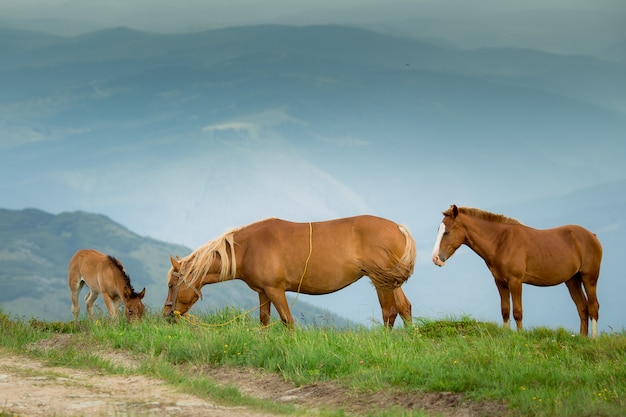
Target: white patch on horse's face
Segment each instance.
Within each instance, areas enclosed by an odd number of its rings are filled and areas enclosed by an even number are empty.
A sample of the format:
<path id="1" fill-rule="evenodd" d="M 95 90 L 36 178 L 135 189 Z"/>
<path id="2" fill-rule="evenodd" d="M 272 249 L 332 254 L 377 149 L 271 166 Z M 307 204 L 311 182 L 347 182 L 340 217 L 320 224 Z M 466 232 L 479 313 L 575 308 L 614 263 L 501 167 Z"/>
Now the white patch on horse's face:
<path id="1" fill-rule="evenodd" d="M 442 266 L 446 263 L 439 259 L 439 253 L 441 241 L 443 236 L 445 232 L 445 226 L 443 222 L 442 222 L 439 227 L 437 236 L 435 244 L 433 250 L 432 254 L 432 258 L 434 263 L 439 266 Z"/>

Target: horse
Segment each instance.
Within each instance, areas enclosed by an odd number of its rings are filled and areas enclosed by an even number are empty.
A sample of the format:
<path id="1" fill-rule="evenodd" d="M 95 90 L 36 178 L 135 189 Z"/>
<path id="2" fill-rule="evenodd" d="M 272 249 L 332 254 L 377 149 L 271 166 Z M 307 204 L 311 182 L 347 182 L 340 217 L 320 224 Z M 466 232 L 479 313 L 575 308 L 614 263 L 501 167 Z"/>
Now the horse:
<path id="1" fill-rule="evenodd" d="M 439 227 L 432 255 L 433 262 L 440 267 L 453 255 L 460 245 L 465 244 L 483 259 L 493 276 L 500 296 L 502 316 L 505 328 L 510 328 L 510 298 L 513 305 L 513 314 L 518 331 L 522 330 L 522 283 L 538 286 L 552 286 L 565 283 L 577 308 L 580 319 L 580 335 L 588 336 L 589 317 L 591 317 L 593 339 L 597 336 L 597 323 L 599 315 L 599 305 L 596 293 L 602 255 L 602 247 L 596 235 L 578 225 L 567 225 L 550 229 L 540 230 L 523 225 L 517 220 L 478 209 L 451 205 L 449 209 L 443 212 L 444 217 Z"/>
<path id="2" fill-rule="evenodd" d="M 186 313 L 201 296 L 201 288 L 205 285 L 233 279 L 243 280 L 259 296 L 260 322 L 265 328 L 269 322 L 272 303 L 286 327 L 294 327 L 294 321 L 286 297 L 286 291 L 315 295 L 328 294 L 339 290 L 366 276 L 370 278 L 377 292 L 385 327 L 392 328 L 399 313 L 407 327 L 412 325 L 411 304 L 400 287 L 413 273 L 416 252 L 415 243 L 407 228 L 389 220 L 369 215 L 351 217 L 319 222 L 297 223 L 275 218 L 266 219 L 227 232 L 203 245 L 184 258 L 174 258 L 170 255 L 171 267 L 168 273 L 168 292 L 163 311 L 165 317 Z"/>
<path id="3" fill-rule="evenodd" d="M 141 321 L 144 309 L 142 301 L 145 295 L 145 287 L 140 293 L 136 293 L 131 284 L 130 279 L 119 260 L 111 256 L 92 249 L 83 249 L 76 252 L 70 260 L 68 268 L 68 283 L 70 290 L 72 305 L 71 309 L 75 323 L 78 322 L 80 307 L 78 296 L 85 283 L 90 290 L 85 297 L 85 303 L 89 317 L 93 320 L 93 307 L 95 301 L 101 293 L 106 308 L 111 318 L 115 318 L 122 300 L 124 302 L 127 321 L 137 320 Z"/>

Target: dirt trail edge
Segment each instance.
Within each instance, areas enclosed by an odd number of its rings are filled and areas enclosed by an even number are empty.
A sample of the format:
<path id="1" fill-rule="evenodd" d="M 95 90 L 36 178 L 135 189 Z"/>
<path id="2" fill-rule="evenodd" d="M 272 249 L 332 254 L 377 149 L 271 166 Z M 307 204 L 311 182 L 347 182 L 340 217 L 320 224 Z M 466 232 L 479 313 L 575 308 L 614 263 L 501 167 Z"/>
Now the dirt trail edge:
<path id="1" fill-rule="evenodd" d="M 178 392 L 161 381 L 140 376 L 127 376 L 112 375 L 86 370 L 47 366 L 44 362 L 0 351 L 0 411 L 10 415 L 31 416 L 155 416 L 160 415 L 194 417 L 209 415 L 219 417 L 260 417 L 269 415 L 237 407 L 225 407 L 214 404 L 204 399 Z"/>
<path id="2" fill-rule="evenodd" d="M 209 400 L 181 392 L 160 380 L 138 375 L 126 376 L 112 375 L 99 371 L 48 366 L 45 362 L 0 349 L 0 411 L 10 415 L 27 416 L 147 416 L 196 417 L 210 415 L 216 417 L 266 417 L 272 415 L 243 407 L 232 407 L 215 404 Z M 490 401 L 465 401 L 462 394 L 448 393 L 424 393 L 380 392 L 364 394 L 354 393 L 331 382 L 316 383 L 298 387 L 285 381 L 280 376 L 248 368 L 205 367 L 194 368 L 191 372 L 204 374 L 220 384 L 236 387 L 244 395 L 270 401 L 291 403 L 312 411 L 323 407 L 327 409 L 342 409 L 349 415 L 357 416 L 392 407 L 403 409 L 422 410 L 430 415 L 451 417 L 500 416 L 507 415 L 507 405 Z M 117 365 L 132 369 L 135 365 L 131 357 L 118 350 L 101 353 L 103 358 Z M 60 348 L 69 342 L 69 335 L 60 335 L 39 342 L 31 348 L 40 350 Z"/>

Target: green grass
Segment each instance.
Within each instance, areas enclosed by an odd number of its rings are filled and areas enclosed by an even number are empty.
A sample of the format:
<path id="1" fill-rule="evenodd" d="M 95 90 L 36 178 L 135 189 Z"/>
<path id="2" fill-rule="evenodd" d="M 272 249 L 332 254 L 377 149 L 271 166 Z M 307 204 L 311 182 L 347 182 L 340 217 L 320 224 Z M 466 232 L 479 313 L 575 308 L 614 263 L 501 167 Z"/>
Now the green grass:
<path id="1" fill-rule="evenodd" d="M 564 330 L 532 329 L 519 333 L 502 329 L 495 324 L 479 322 L 467 317 L 439 321 L 416 319 L 416 328 L 389 331 L 381 327 L 340 330 L 322 327 L 300 328 L 292 332 L 279 325 L 262 330 L 255 321 L 244 317 L 226 326 L 213 326 L 227 321 L 238 313 L 229 309 L 201 315 L 191 322 L 171 323 L 151 314 L 140 324 L 129 325 L 123 321 L 100 320 L 93 323 L 83 322 L 76 328 L 71 324 L 12 320 L 0 313 L 0 345 L 15 351 L 44 357 L 54 364 L 69 366 L 76 363 L 107 369 L 111 372 L 123 372 L 94 355 L 97 351 L 117 349 L 132 353 L 140 363 L 139 372 L 164 379 L 174 385 L 184 386 L 186 391 L 231 404 L 247 405 L 274 413 L 294 413 L 292 406 L 247 398 L 233 388 L 220 386 L 200 374 L 190 371 L 199 366 L 220 365 L 263 368 L 299 385 L 331 380 L 353 390 L 372 391 L 389 389 L 410 392 L 449 392 L 462 393 L 472 400 L 506 401 L 513 415 L 535 416 L 621 416 L 626 408 L 626 333 L 603 334 L 596 340 L 582 338 Z M 25 352 L 29 343 L 56 333 L 73 333 L 70 347 L 55 351 Z M 378 416 L 399 415 L 399 410 L 381 410 Z M 423 415 L 406 411 L 400 415 Z M 335 415 L 343 415 L 340 409 Z"/>

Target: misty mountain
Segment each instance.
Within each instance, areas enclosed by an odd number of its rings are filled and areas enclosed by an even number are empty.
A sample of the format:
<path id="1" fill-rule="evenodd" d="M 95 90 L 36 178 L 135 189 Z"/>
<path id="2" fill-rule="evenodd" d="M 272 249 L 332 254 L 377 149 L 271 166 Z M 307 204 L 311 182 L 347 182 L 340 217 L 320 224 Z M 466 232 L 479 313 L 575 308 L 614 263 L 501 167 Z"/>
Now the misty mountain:
<path id="1" fill-rule="evenodd" d="M 192 251 L 188 248 L 137 235 L 121 225 L 102 215 L 82 212 L 68 212 L 55 215 L 36 209 L 12 210 L 0 209 L 0 306 L 5 313 L 54 320 L 71 320 L 71 303 L 67 280 L 67 269 L 70 258 L 79 249 L 92 248 L 113 256 L 122 261 L 136 291 L 146 288 L 144 302 L 149 310 L 156 314 L 161 310 L 167 294 L 166 272 L 170 269 L 169 255 L 186 256 Z M 214 309 L 229 306 L 244 309 L 250 309 L 258 305 L 258 295 L 239 280 L 203 287 L 204 299 L 197 302 L 193 309 Z M 302 301 L 294 303 L 293 315 L 301 324 L 326 323 L 345 326 L 349 321 Z M 81 305 L 81 317 L 86 315 L 83 298 L 89 291 L 84 287 L 79 298 Z M 96 303 L 106 315 L 101 296 Z M 251 317 L 258 318 L 258 312 L 253 312 Z"/>
<path id="2" fill-rule="evenodd" d="M 582 56 L 565 56 L 520 49 L 484 49 L 466 51 L 427 42 L 385 35 L 360 29 L 336 26 L 256 26 L 215 30 L 190 34 L 150 34 L 123 28 L 109 29 L 70 38 L 4 29 L 0 50 L 5 58 L 0 65 L 3 77 L 3 102 L 29 97 L 65 96 L 56 118 L 67 121 L 62 109 L 87 118 L 84 122 L 92 122 L 93 118 L 136 117 L 145 112 L 186 112 L 207 106 L 213 119 L 235 116 L 229 109 L 236 103 L 239 112 L 289 104 L 297 116 L 310 106 L 318 107 L 323 95 L 329 94 L 338 103 L 314 122 L 326 120 L 330 113 L 341 111 L 335 117 L 351 116 L 346 110 L 361 100 L 373 100 L 367 116 L 380 115 L 383 106 L 392 105 L 398 108 L 411 104 L 409 115 L 400 113 L 398 119 L 410 116 L 425 119 L 455 116 L 453 120 L 458 121 L 457 110 L 470 111 L 468 117 L 482 114 L 493 119 L 508 113 L 520 118 L 529 118 L 547 109 L 564 105 L 575 112 L 598 112 L 588 106 L 602 103 L 614 111 L 626 94 L 624 83 L 624 65 Z M 506 94 L 511 107 L 505 112 L 489 104 L 498 102 Z M 481 100 L 471 104 L 459 102 L 462 97 L 474 97 L 480 92 Z M 459 108 L 433 109 L 434 104 L 463 106 Z M 610 113 L 598 116 L 603 124 L 612 121 Z M 110 107 L 123 101 L 127 104 L 112 114 Z M 384 102 L 386 96 L 394 97 L 396 104 Z M 295 103 L 288 100 L 295 95 L 299 99 Z"/>
<path id="3" fill-rule="evenodd" d="M 409 226 L 418 245 L 418 266 L 406 289 L 417 315 L 436 316 L 453 310 L 499 321 L 496 289 L 482 261 L 461 250 L 444 270 L 435 268 L 429 258 L 441 212 L 453 203 L 501 212 L 534 227 L 551 227 L 569 222 L 587 225 L 597 234 L 612 231 L 605 243 L 607 256 L 602 275 L 601 315 L 617 304 L 611 298 L 620 290 L 618 266 L 609 254 L 621 248 L 616 236 L 622 229 L 616 196 L 623 192 L 626 120 L 626 69 L 623 64 L 581 55 L 564 55 L 503 46 L 470 50 L 459 49 L 442 39 L 417 39 L 343 26 L 298 26 L 260 25 L 178 34 L 145 33 L 121 27 L 68 37 L 5 29 L 0 38 L 0 206 L 13 209 L 35 206 L 53 214 L 79 210 L 104 214 L 141 235 L 194 248 L 228 229 L 269 217 L 279 217 L 295 221 L 314 221 L 366 213 L 382 216 Z M 334 295 L 303 299 L 362 322 L 380 317 L 375 294 L 366 279 Z M 538 289 L 540 302 L 562 311 L 546 317 L 544 308 L 525 304 L 530 323 L 558 324 L 576 315 L 565 289 Z M 601 326 L 616 322 L 616 309 Z"/>
<path id="4" fill-rule="evenodd" d="M 0 27 L 27 29 L 65 35 L 75 35 L 120 25 L 151 32 L 178 33 L 218 28 L 246 26 L 271 23 L 297 25 L 333 24 L 366 28 L 404 37 L 430 38 L 440 43 L 453 44 L 466 49 L 485 47 L 511 47 L 532 49 L 567 54 L 600 56 L 609 59 L 623 58 L 623 52 L 605 53 L 615 41 L 624 41 L 623 23 L 626 19 L 626 9 L 622 0 L 598 0 L 591 2 L 585 0 L 505 2 L 490 0 L 477 0 L 470 3 L 460 0 L 446 0 L 407 2 L 402 0 L 333 2 L 320 0 L 311 5 L 281 0 L 269 0 L 260 5 L 251 0 L 245 4 L 222 1 L 172 3 L 164 1 L 129 0 L 123 6 L 104 3 L 92 3 L 87 7 L 73 3 L 55 2 L 39 5 L 35 8 L 16 2 L 0 3 Z"/>
<path id="5" fill-rule="evenodd" d="M 499 162 L 510 158 L 505 150 L 515 149 L 516 155 L 537 160 L 529 174 L 531 182 L 553 168 L 558 154 L 575 152 L 570 158 L 606 159 L 603 174 L 616 175 L 610 171 L 626 157 L 622 139 L 626 124 L 622 103 L 626 102 L 626 65 L 583 56 L 568 56 L 512 48 L 461 50 L 439 43 L 391 36 L 361 29 L 337 26 L 288 26 L 270 25 L 232 28 L 185 34 L 151 34 L 120 27 L 72 37 L 62 37 L 5 29 L 0 44 L 0 52 L 4 58 L 0 64 L 0 130 L 12 161 L 29 161 L 33 152 L 59 152 L 58 141 L 80 143 L 76 158 L 89 158 L 91 150 L 145 141 L 141 151 L 147 158 L 162 154 L 159 143 L 193 141 L 207 147 L 257 136 L 282 138 L 299 146 L 305 156 L 313 155 L 322 169 L 345 175 L 348 186 L 360 186 L 362 171 L 349 170 L 336 158 L 337 151 L 348 146 L 362 166 L 376 166 L 395 158 L 397 167 L 410 167 L 410 172 L 398 173 L 415 179 L 415 166 L 424 166 L 430 155 L 448 151 L 447 162 L 451 167 L 474 159 L 476 164 L 493 164 L 493 168 L 524 172 L 526 163 Z M 586 186 L 589 176 L 575 172 L 574 177 Z M 15 144 L 36 143 L 37 151 L 28 146 L 16 149 Z"/>

